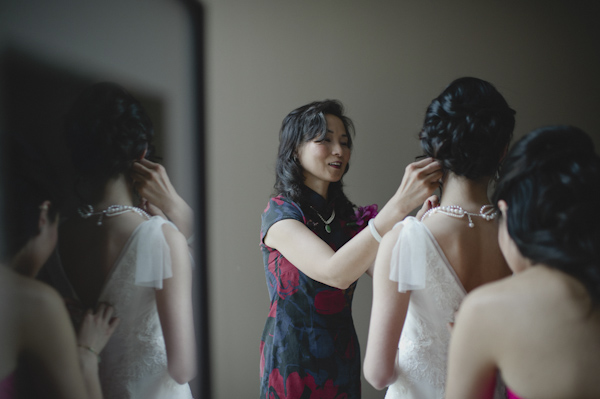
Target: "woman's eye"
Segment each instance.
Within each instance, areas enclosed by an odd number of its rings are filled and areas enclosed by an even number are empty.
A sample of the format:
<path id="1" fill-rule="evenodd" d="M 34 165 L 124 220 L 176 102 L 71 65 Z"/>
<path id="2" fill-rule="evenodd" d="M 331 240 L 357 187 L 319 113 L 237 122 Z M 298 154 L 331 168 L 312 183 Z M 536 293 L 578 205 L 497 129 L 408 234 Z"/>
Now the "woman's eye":
<path id="1" fill-rule="evenodd" d="M 349 143 L 347 142 L 342 142 L 341 145 L 348 147 L 349 145 Z"/>

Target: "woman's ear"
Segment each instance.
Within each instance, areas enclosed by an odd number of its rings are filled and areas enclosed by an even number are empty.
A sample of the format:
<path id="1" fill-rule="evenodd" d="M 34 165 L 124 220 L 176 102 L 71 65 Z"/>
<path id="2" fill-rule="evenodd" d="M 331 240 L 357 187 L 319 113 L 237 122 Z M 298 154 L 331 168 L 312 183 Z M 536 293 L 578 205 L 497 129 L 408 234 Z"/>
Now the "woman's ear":
<path id="1" fill-rule="evenodd" d="M 498 203 L 498 209 L 502 212 L 500 213 L 505 214 L 507 209 L 508 209 L 508 205 L 507 205 L 506 201 L 502 200 L 499 200 Z"/>

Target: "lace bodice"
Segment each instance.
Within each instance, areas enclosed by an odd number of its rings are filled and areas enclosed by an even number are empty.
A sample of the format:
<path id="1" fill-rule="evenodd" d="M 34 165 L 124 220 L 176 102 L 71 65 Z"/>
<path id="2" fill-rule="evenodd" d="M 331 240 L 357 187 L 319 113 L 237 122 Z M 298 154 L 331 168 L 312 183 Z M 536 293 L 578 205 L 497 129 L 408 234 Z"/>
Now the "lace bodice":
<path id="1" fill-rule="evenodd" d="M 394 249 L 390 274 L 390 279 L 399 283 L 399 291 L 411 290 L 410 302 L 399 345 L 397 364 L 399 371 L 399 378 L 388 390 L 385 398 L 443 398 L 446 370 L 447 352 L 451 336 L 446 325 L 453 320 L 454 314 L 467 293 L 433 236 L 426 227 L 411 216 L 402 222 L 403 227 Z"/>
<path id="2" fill-rule="evenodd" d="M 160 217 L 153 217 L 138 226 L 125 245 L 111 272 L 98 300 L 109 303 L 115 308 L 115 315 L 122 320 L 102 352 L 102 360 L 99 366 L 100 378 L 105 399 L 192 399 L 189 384 L 179 385 L 168 375 L 166 349 L 156 305 L 155 290 L 162 288 L 163 280 L 172 276 L 170 250 L 162 231 L 162 226 L 167 223 L 176 228 L 173 224 Z"/>

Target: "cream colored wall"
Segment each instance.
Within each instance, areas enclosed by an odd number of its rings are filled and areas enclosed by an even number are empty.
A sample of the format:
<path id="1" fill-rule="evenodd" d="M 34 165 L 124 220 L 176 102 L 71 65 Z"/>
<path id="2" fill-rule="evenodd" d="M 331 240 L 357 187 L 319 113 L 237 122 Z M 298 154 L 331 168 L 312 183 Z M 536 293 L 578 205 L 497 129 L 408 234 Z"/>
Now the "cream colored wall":
<path id="1" fill-rule="evenodd" d="M 350 171 L 345 180 L 348 194 L 356 204 L 384 203 L 400 183 L 404 167 L 420 153 L 416 137 L 429 101 L 454 79 L 468 74 L 493 82 L 517 113 L 517 137 L 538 126 L 559 123 L 574 124 L 595 135 L 596 144 L 600 146 L 600 123 L 596 116 L 600 98 L 598 30 L 598 11 L 579 1 L 408 1 L 313 0 L 301 1 L 262 0 L 206 0 L 207 64 L 207 128 L 209 195 L 209 267 L 214 398 L 253 398 L 258 396 L 259 342 L 269 303 L 259 246 L 260 215 L 272 190 L 278 129 L 282 119 L 290 110 L 313 100 L 336 98 L 342 100 L 358 128 Z M 369 277 L 360 280 L 354 303 L 355 322 L 363 351 L 366 342 L 371 290 Z M 384 395 L 363 382 L 363 398 L 380 398 Z"/>

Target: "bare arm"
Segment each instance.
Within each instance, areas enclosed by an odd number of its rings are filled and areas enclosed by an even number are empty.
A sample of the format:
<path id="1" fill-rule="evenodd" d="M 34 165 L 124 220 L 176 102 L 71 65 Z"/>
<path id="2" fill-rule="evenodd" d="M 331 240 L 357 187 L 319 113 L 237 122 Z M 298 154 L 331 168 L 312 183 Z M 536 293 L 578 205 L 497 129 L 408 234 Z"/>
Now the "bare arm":
<path id="1" fill-rule="evenodd" d="M 189 254 L 184 236 L 170 226 L 164 224 L 163 231 L 170 249 L 172 264 L 173 277 L 164 280 L 163 289 L 156 291 L 157 307 L 162 328 L 167 352 L 168 366 L 169 373 L 176 382 L 183 384 L 193 379 L 196 373 L 196 345 L 194 327 L 194 321 L 192 305 L 192 268 Z"/>
<path id="2" fill-rule="evenodd" d="M 280 251 L 288 260 L 304 273 L 313 279 L 334 287 L 345 289 L 367 271 L 373 263 L 378 248 L 378 244 L 367 227 L 335 252 L 324 242 L 312 233 L 305 225 L 298 221 L 287 219 L 273 224 L 265 236 L 264 240 L 265 244 Z M 382 236 L 420 204 L 437 188 L 437 183 L 442 173 L 438 163 L 429 158 L 408 165 L 399 188 L 395 194 L 381 210 L 374 220 L 376 229 Z"/>
<path id="3" fill-rule="evenodd" d="M 184 235 L 187 239 L 193 235 L 194 227 L 194 213 L 192 209 L 179 195 L 172 184 L 165 169 L 162 165 L 150 161 L 142 158 L 139 162 L 135 162 L 132 167 L 131 176 L 135 183 L 135 186 L 138 192 L 147 202 L 143 204 L 145 209 L 150 213 L 154 215 L 162 213 L 168 219 L 173 222 Z"/>
<path id="4" fill-rule="evenodd" d="M 493 344 L 498 337 L 495 337 L 496 331 L 503 331 L 495 326 L 493 320 L 495 313 L 492 309 L 486 308 L 484 300 L 482 304 L 480 292 L 474 291 L 464 301 L 457 316 L 453 329 L 449 352 L 448 370 L 446 390 L 446 399 L 473 399 L 492 398 L 494 389 L 496 372 L 496 363 Z"/>
<path id="5" fill-rule="evenodd" d="M 84 398 L 98 399 L 102 398 L 98 374 L 98 359 L 94 354 L 82 348 L 78 348 L 74 330 L 62 300 L 51 288 L 42 285 L 31 305 L 27 323 L 23 330 L 24 356 L 27 362 L 32 365 L 34 372 L 39 373 L 38 381 L 54 397 L 79 399 Z M 111 322 L 109 317 L 102 316 L 96 330 L 89 331 L 88 338 L 98 333 L 103 337 L 100 341 L 106 342 L 116 327 L 116 322 Z M 93 344 L 97 346 L 99 351 L 103 347 L 98 340 L 92 339 Z"/>
<path id="6" fill-rule="evenodd" d="M 373 279 L 373 298 L 366 353 L 364 363 L 364 375 L 368 382 L 376 389 L 382 389 L 394 382 L 397 378 L 396 371 L 396 360 L 398 345 L 406 315 L 410 298 L 410 292 L 404 293 L 398 292 L 398 284 L 389 279 L 391 255 L 401 229 L 401 225 L 384 236 L 376 258 Z"/>

